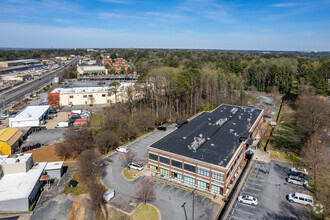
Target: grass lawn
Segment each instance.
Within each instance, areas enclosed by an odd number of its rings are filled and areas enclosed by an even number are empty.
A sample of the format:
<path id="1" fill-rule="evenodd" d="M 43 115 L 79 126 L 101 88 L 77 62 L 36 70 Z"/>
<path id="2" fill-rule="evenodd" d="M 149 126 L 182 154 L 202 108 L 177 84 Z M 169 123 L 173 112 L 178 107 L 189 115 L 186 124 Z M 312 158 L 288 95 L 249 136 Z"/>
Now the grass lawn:
<path id="1" fill-rule="evenodd" d="M 100 128 L 102 123 L 102 114 L 91 113 L 93 114 L 91 114 L 90 123 L 91 127 Z"/>
<path id="2" fill-rule="evenodd" d="M 152 220 L 158 220 L 158 214 L 156 209 L 152 206 L 148 204 L 142 204 L 134 211 L 133 216 L 132 214 L 134 220 L 147 220 L 145 219 Z"/>
<path id="3" fill-rule="evenodd" d="M 128 170 L 127 168 L 124 168 L 123 173 L 125 177 L 129 180 L 131 180 L 135 177 L 133 176 L 136 175 L 140 172 L 139 171 L 132 169 Z"/>
<path id="4" fill-rule="evenodd" d="M 74 196 L 77 196 L 84 193 L 84 191 L 83 187 L 79 181 L 78 182 L 77 186 L 73 188 L 69 187 L 68 184 L 71 179 L 66 183 L 65 187 L 65 191 L 64 189 L 65 194 L 70 194 Z M 72 179 L 73 180 L 77 180 L 76 175 L 74 175 Z"/>

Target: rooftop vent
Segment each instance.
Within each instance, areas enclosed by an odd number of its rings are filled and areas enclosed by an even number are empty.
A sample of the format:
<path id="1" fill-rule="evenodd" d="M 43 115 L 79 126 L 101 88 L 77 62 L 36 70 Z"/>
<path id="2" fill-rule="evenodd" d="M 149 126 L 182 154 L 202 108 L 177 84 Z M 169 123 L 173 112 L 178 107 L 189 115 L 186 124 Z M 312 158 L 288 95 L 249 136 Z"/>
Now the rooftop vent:
<path id="1" fill-rule="evenodd" d="M 207 140 L 211 140 L 212 139 L 208 137 Z"/>
<path id="2" fill-rule="evenodd" d="M 235 129 L 232 129 L 228 130 L 232 133 L 234 130 Z"/>
<path id="3" fill-rule="evenodd" d="M 188 149 L 193 150 L 193 152 L 196 152 L 199 147 L 205 142 L 205 138 L 202 137 L 202 135 L 201 133 L 199 137 L 194 137 L 194 141 L 190 144 L 192 145 L 188 145 Z"/>
<path id="4" fill-rule="evenodd" d="M 212 125 L 212 123 L 208 123 L 208 125 Z"/>
<path id="5" fill-rule="evenodd" d="M 183 139 L 186 139 L 186 137 L 183 137 Z"/>
<path id="6" fill-rule="evenodd" d="M 208 118 L 208 120 L 211 120 L 211 118 Z"/>
<path id="7" fill-rule="evenodd" d="M 211 143 L 211 146 L 215 146 L 214 143 Z"/>
<path id="8" fill-rule="evenodd" d="M 238 110 L 238 108 L 232 108 L 230 112 L 234 115 Z"/>

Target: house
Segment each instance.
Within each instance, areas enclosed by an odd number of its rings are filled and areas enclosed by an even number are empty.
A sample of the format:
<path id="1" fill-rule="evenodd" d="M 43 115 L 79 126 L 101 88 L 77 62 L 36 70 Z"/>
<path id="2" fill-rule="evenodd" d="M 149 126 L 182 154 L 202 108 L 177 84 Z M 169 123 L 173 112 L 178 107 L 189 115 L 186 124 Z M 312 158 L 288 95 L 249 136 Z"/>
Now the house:
<path id="1" fill-rule="evenodd" d="M 0 130 L 0 154 L 3 155 L 10 155 L 14 153 L 17 148 L 19 148 L 22 143 L 23 137 L 23 133 L 19 129 L 10 127 L 8 128 L 7 128 Z"/>

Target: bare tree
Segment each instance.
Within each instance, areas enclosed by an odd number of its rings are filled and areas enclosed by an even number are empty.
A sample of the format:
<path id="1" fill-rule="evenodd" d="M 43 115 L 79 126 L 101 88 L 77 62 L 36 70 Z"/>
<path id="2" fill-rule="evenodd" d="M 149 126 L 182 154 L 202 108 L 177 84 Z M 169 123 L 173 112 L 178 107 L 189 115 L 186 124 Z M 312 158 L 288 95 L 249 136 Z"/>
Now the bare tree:
<path id="1" fill-rule="evenodd" d="M 119 161 L 121 162 L 122 167 L 128 168 L 129 170 L 129 164 L 135 161 L 137 155 L 134 151 L 130 150 L 127 153 L 123 154 L 122 153 L 119 157 Z"/>
<path id="2" fill-rule="evenodd" d="M 316 96 L 310 96 L 306 95 L 300 97 L 296 104 L 297 108 L 297 112 L 296 114 L 297 120 L 296 124 L 297 126 L 297 130 L 303 143 L 305 142 L 316 133 L 323 130 L 328 123 L 329 119 L 329 109 L 324 100 Z"/>
<path id="3" fill-rule="evenodd" d="M 144 179 L 142 179 L 140 183 L 137 185 L 136 190 L 136 198 L 142 201 L 146 204 L 146 202 L 151 200 L 155 198 L 156 195 L 155 190 L 154 184 L 153 181 L 146 178 Z"/>
<path id="4" fill-rule="evenodd" d="M 93 138 L 91 132 L 87 129 L 89 128 L 85 127 L 80 126 L 78 127 L 73 127 L 68 129 L 64 134 L 64 141 L 67 142 L 68 146 L 66 147 L 70 147 L 71 154 L 73 158 L 77 157 L 81 152 L 87 149 L 93 148 Z"/>
<path id="5" fill-rule="evenodd" d="M 69 143 L 64 141 L 64 142 L 59 143 L 55 144 L 55 151 L 59 157 L 64 159 L 65 160 L 74 156 L 73 155 L 72 149 Z"/>
<path id="6" fill-rule="evenodd" d="M 78 158 L 78 162 L 77 167 L 78 165 L 79 176 L 85 181 L 87 185 L 92 183 L 95 182 L 96 177 L 100 176 L 101 171 L 100 167 L 96 165 L 99 161 L 100 160 L 100 156 L 96 150 L 94 149 L 89 149 L 84 151 L 80 154 Z"/>
<path id="7" fill-rule="evenodd" d="M 96 140 L 96 144 L 100 151 L 106 153 L 108 153 L 109 150 L 114 148 L 118 146 L 118 138 L 116 134 L 111 131 L 107 130 L 105 130 L 97 136 Z"/>
<path id="8" fill-rule="evenodd" d="M 122 138 L 128 140 L 128 142 L 132 139 L 136 137 L 137 135 L 136 127 L 132 123 L 128 123 L 124 122 L 126 123 L 121 123 L 119 127 L 119 133 L 120 133 Z"/>

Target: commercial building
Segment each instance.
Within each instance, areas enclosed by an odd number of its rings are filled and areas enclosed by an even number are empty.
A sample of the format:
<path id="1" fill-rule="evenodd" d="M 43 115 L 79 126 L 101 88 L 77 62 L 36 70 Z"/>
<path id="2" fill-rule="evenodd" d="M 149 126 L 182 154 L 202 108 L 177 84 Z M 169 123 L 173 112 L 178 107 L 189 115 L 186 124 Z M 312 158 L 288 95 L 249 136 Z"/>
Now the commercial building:
<path id="1" fill-rule="evenodd" d="M 38 63 L 40 63 L 40 61 L 35 59 L 22 59 L 24 60 L 20 60 L 4 61 L 0 62 L 0 68 L 5 68 L 17 66 L 22 66 L 22 65 L 26 66 L 30 65 L 34 65 Z"/>
<path id="2" fill-rule="evenodd" d="M 35 200 L 42 183 L 40 180 L 40 178 L 43 173 L 47 163 L 45 162 L 33 163 L 32 154 L 22 154 L 18 155 L 14 155 L 12 158 L 6 157 L 0 157 L 0 163 L 1 169 L 3 173 L 0 176 L 0 211 L 9 211 L 13 212 L 22 211 L 29 211 L 30 207 Z"/>
<path id="3" fill-rule="evenodd" d="M 77 69 L 77 73 L 78 71 L 77 76 L 79 79 L 80 75 L 84 75 L 85 73 L 85 75 L 96 74 L 107 74 L 108 72 L 108 70 L 103 66 L 79 66 L 78 64 Z"/>
<path id="4" fill-rule="evenodd" d="M 39 126 L 44 123 L 45 120 L 48 114 L 50 109 L 50 108 L 49 104 L 45 106 L 29 106 L 26 108 L 15 117 L 13 118 L 9 118 L 9 126 L 12 127 L 26 127 Z"/>
<path id="5" fill-rule="evenodd" d="M 244 163 L 245 157 L 245 151 L 255 137 L 258 126 L 262 123 L 263 115 L 263 110 L 251 108 L 227 105 L 221 105 L 211 112 L 204 112 L 196 116 L 186 124 L 171 133 L 148 147 L 148 169 L 155 174 L 179 183 L 195 188 L 226 196 L 228 188 L 237 176 Z"/>
<path id="6" fill-rule="evenodd" d="M 116 59 L 108 58 L 104 57 L 103 60 L 104 64 L 106 67 L 110 72 L 119 73 L 122 71 L 127 71 L 129 67 L 128 64 L 128 63 L 125 59 L 121 58 L 114 58 Z"/>
<path id="7" fill-rule="evenodd" d="M 140 93 L 136 93 L 133 87 L 134 83 L 122 83 L 117 89 L 116 93 L 110 91 L 108 87 L 86 87 L 64 88 L 55 88 L 52 92 L 48 93 L 48 99 L 49 105 L 56 106 L 66 106 L 70 104 L 75 105 L 90 105 L 109 104 L 117 102 L 126 102 L 128 98 L 128 94 L 127 90 L 130 89 L 134 90 L 130 94 L 133 100 L 138 99 L 141 95 Z"/>
<path id="8" fill-rule="evenodd" d="M 8 128 L 7 128 L 0 130 L 0 154 L 3 155 L 8 155 L 12 154 L 19 148 L 22 143 L 23 139 L 23 133 L 19 129 L 10 127 Z"/>

